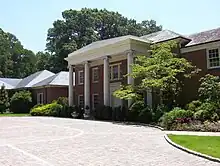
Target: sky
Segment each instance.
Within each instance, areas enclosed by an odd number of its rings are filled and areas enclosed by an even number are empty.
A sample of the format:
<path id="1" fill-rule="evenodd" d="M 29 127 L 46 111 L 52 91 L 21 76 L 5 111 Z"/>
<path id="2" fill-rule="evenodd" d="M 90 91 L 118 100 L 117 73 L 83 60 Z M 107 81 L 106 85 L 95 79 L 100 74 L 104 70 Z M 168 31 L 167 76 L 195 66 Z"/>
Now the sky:
<path id="1" fill-rule="evenodd" d="M 147 20 L 151 19 L 155 20 L 158 24 L 163 26 L 163 29 L 169 29 L 181 34 L 186 35 L 215 28 L 220 27 L 220 19 L 219 21 L 220 12 L 219 8 L 220 4 L 220 0 L 185 0 L 181 1 L 175 0 L 102 0 L 0 0 L 0 28 L 17 36 L 25 48 L 29 49 L 35 52 L 45 50 L 46 38 L 48 29 L 51 28 L 54 21 L 62 18 L 61 14 L 64 10 L 73 9 L 79 10 L 84 7 L 91 8 L 105 9 L 112 11 L 116 11 L 129 18 L 135 19 L 139 22 L 143 20 Z"/>

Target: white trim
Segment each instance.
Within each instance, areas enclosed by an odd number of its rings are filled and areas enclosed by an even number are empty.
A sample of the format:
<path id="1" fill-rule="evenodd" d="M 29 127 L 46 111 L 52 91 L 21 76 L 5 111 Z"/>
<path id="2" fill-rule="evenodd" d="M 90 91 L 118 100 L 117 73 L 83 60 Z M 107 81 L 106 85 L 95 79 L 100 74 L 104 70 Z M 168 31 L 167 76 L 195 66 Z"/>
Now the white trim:
<path id="1" fill-rule="evenodd" d="M 207 49 L 217 47 L 219 48 L 220 46 L 220 41 L 216 41 L 216 42 L 205 43 L 203 44 L 192 46 L 190 46 L 183 48 L 180 49 L 181 53 L 185 53 L 192 52 L 194 51 Z"/>
<path id="2" fill-rule="evenodd" d="M 207 69 L 213 69 L 220 68 L 220 61 L 219 62 L 219 66 L 210 67 L 210 65 L 209 58 L 210 60 L 209 55 L 209 51 L 212 50 L 217 49 L 218 51 L 219 60 L 220 58 L 220 47 L 214 47 L 206 49 L 206 59 L 207 65 Z"/>
<path id="3" fill-rule="evenodd" d="M 99 98 L 99 94 L 98 93 L 94 93 L 93 95 L 92 93 L 92 109 L 95 109 L 94 104 L 94 97 L 96 94 Z"/>
<path id="4" fill-rule="evenodd" d="M 81 93 L 79 96 L 78 94 L 78 106 L 80 106 L 80 97 L 82 97 L 83 98 L 83 102 L 84 104 L 84 97 Z M 83 106 L 84 108 L 84 105 Z"/>
<path id="5" fill-rule="evenodd" d="M 82 70 L 78 71 L 78 85 L 83 85 L 84 83 L 84 78 L 85 80 L 84 76 L 84 72 L 85 71 Z M 80 73 L 83 73 L 83 82 L 80 82 Z"/>
<path id="6" fill-rule="evenodd" d="M 44 93 L 40 92 L 41 93 L 37 93 L 37 104 L 44 104 Z M 41 97 L 42 97 L 42 98 L 41 99 Z"/>
<path id="7" fill-rule="evenodd" d="M 96 83 L 99 82 L 100 76 L 99 71 L 99 67 L 96 67 L 92 68 L 92 83 Z M 98 70 L 98 80 L 95 81 L 94 78 L 94 71 L 97 70 Z"/>
<path id="8" fill-rule="evenodd" d="M 111 73 L 110 77 L 110 81 L 121 80 L 121 64 L 123 63 L 116 63 L 109 65 L 110 69 L 110 75 Z M 118 66 L 118 78 L 113 79 L 113 68 L 114 66 Z"/>

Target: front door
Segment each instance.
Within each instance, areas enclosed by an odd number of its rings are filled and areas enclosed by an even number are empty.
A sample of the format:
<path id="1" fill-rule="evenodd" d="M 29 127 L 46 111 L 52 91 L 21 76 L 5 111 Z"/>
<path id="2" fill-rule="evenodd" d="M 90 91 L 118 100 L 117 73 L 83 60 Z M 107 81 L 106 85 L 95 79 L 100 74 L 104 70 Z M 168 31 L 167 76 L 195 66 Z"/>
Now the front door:
<path id="1" fill-rule="evenodd" d="M 110 83 L 110 105 L 111 107 L 115 107 L 122 106 L 122 100 L 113 96 L 114 91 L 118 90 L 120 88 L 121 82 L 118 82 L 114 83 Z"/>

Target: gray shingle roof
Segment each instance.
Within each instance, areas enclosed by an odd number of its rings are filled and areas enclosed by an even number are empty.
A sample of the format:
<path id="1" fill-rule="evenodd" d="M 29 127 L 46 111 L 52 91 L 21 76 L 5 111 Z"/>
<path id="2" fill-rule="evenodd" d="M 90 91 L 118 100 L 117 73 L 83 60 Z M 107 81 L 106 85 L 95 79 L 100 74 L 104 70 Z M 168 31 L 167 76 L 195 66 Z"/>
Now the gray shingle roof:
<path id="1" fill-rule="evenodd" d="M 13 89 L 16 85 L 17 87 L 17 85 L 22 79 L 8 78 L 0 78 L 0 85 L 1 87 L 4 83 L 6 89 Z"/>
<path id="2" fill-rule="evenodd" d="M 109 39 L 97 41 L 92 43 L 77 50 L 72 53 L 69 54 L 69 56 L 71 56 L 77 54 L 78 54 L 91 50 L 102 47 L 113 44 L 117 43 L 124 40 L 130 39 L 144 42 L 148 43 L 152 42 L 150 40 L 138 37 L 131 35 L 127 35 L 125 36 L 117 37 Z"/>
<path id="3" fill-rule="evenodd" d="M 37 87 L 44 86 L 53 85 L 64 86 L 68 86 L 69 84 L 69 74 L 70 73 L 66 72 L 63 71 L 58 73 L 54 75 L 52 75 L 52 76 L 45 79 L 33 85 L 32 87 Z M 75 82 L 74 80 L 74 84 L 75 86 Z M 75 76 L 75 73 L 74 74 Z"/>
<path id="4" fill-rule="evenodd" d="M 218 28 L 210 30 L 197 33 L 190 35 L 187 37 L 191 39 L 191 43 L 190 41 L 186 46 L 191 46 L 205 43 L 214 41 L 219 40 L 220 40 L 220 28 Z"/>
<path id="5" fill-rule="evenodd" d="M 177 38 L 183 38 L 189 40 L 188 38 L 175 32 L 168 30 L 163 30 L 161 31 L 160 31 L 153 33 L 140 37 L 140 38 L 149 40 L 153 42 L 154 43 L 165 41 Z"/>
<path id="6" fill-rule="evenodd" d="M 44 71 L 35 72 L 37 73 L 32 74 L 29 76 L 21 80 L 15 88 L 24 88 L 33 87 L 31 86 L 45 79 L 54 75 L 55 75 L 55 74 L 47 70 L 42 70 Z"/>

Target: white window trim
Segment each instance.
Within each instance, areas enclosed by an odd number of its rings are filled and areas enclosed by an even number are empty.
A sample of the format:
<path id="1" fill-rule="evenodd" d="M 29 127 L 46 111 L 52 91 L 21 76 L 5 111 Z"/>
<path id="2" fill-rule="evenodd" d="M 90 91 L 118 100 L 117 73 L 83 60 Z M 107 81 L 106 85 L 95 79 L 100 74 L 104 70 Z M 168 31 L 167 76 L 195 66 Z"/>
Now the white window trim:
<path id="1" fill-rule="evenodd" d="M 78 72 L 78 83 L 79 85 L 83 85 L 84 83 L 84 78 L 85 80 L 84 76 L 84 72 L 85 71 L 81 70 L 79 71 Z M 80 82 L 80 74 L 83 73 L 83 82 Z"/>
<path id="2" fill-rule="evenodd" d="M 78 95 L 78 106 L 80 106 L 80 97 L 83 97 L 83 95 Z M 82 99 L 84 100 L 84 98 Z M 83 101 L 83 102 L 84 102 L 85 101 Z"/>
<path id="3" fill-rule="evenodd" d="M 44 104 L 44 93 L 37 93 L 37 104 Z M 42 96 L 42 100 L 41 101 L 40 96 Z"/>
<path id="4" fill-rule="evenodd" d="M 95 94 L 92 94 L 92 105 L 93 109 L 95 109 L 94 104 L 94 96 L 97 95 L 99 98 L 99 94 L 95 93 Z"/>
<path id="5" fill-rule="evenodd" d="M 220 68 L 220 64 L 219 66 L 210 67 L 209 56 L 209 50 L 218 49 L 219 57 L 220 60 L 220 51 L 219 47 L 213 47 L 211 48 L 206 49 L 206 59 L 207 65 L 207 69 L 213 69 Z M 219 61 L 219 63 L 220 63 L 220 62 Z"/>
<path id="6" fill-rule="evenodd" d="M 99 82 L 99 68 L 97 67 L 93 68 L 92 69 L 92 82 L 95 83 Z M 94 71 L 97 70 L 98 70 L 98 80 L 95 81 L 94 78 Z"/>
<path id="7" fill-rule="evenodd" d="M 121 80 L 121 71 L 120 73 L 121 69 L 121 63 L 116 63 L 109 65 L 110 69 L 110 73 L 111 73 L 110 77 L 110 81 Z M 113 79 L 113 68 L 114 66 L 118 66 L 118 78 Z"/>

